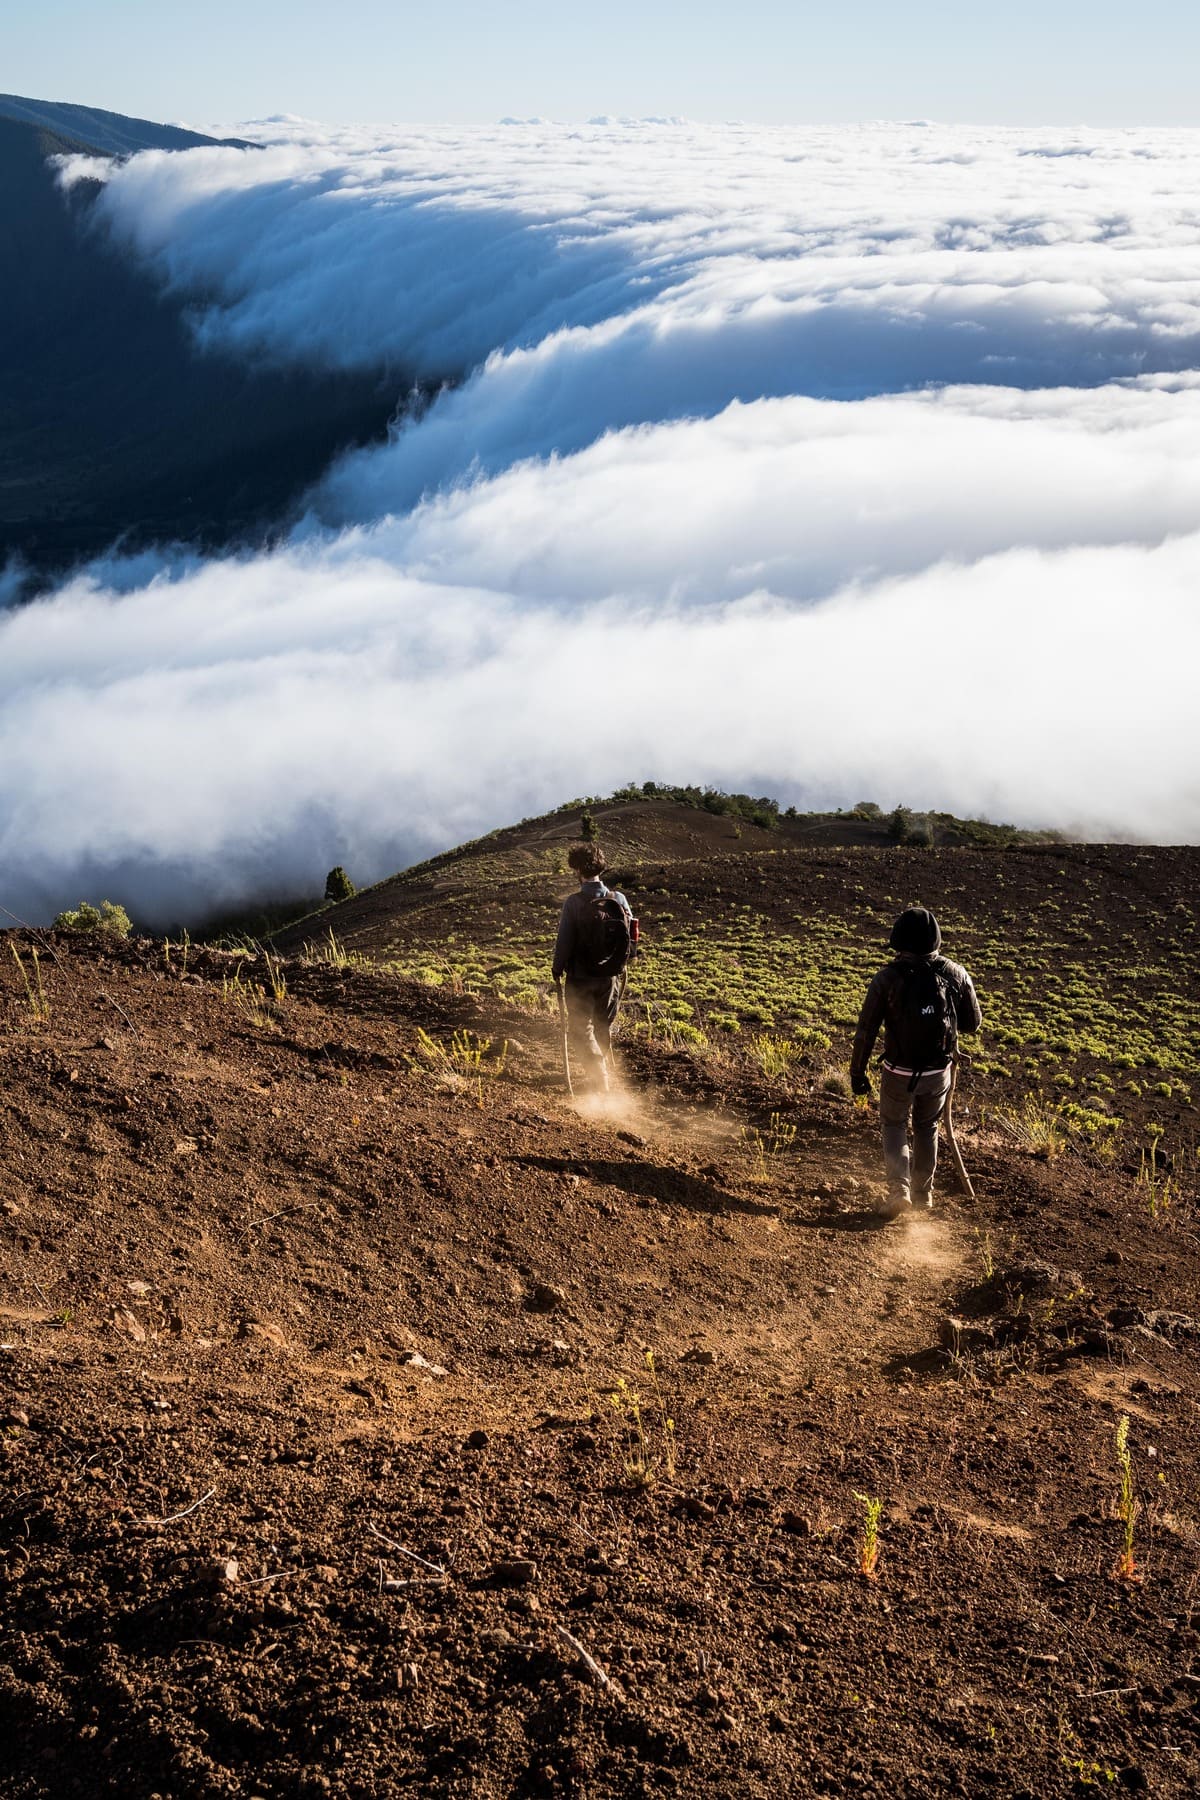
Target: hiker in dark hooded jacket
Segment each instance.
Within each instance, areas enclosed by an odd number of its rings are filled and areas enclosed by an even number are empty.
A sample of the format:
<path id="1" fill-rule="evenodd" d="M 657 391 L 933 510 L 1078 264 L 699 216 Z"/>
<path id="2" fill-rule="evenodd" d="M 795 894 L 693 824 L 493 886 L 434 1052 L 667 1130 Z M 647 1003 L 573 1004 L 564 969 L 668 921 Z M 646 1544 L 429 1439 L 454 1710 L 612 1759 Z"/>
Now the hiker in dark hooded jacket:
<path id="1" fill-rule="evenodd" d="M 601 877 L 607 860 L 595 843 L 585 842 L 572 846 L 567 861 L 579 877 L 579 891 L 566 899 L 562 905 L 551 969 L 556 983 L 564 978 L 570 1047 L 583 1074 L 583 1083 L 607 1092 L 610 1078 L 611 1038 L 624 988 L 626 966 L 631 953 L 632 910 L 624 894 L 606 886 Z"/>
<path id="2" fill-rule="evenodd" d="M 861 1011 L 851 1058 L 851 1087 L 856 1096 L 871 1094 L 867 1066 L 881 1026 L 884 1030 L 879 1102 L 884 1159 L 889 1188 L 889 1200 L 879 1210 L 888 1218 L 898 1217 L 909 1205 L 931 1207 L 938 1150 L 938 1124 L 946 1105 L 959 1032 L 977 1031 L 983 1017 L 969 973 L 940 955 L 941 933 L 936 917 L 924 907 L 910 907 L 895 921 L 889 945 L 898 955 L 872 979 Z M 911 1121 L 913 1144 L 908 1146 Z"/>

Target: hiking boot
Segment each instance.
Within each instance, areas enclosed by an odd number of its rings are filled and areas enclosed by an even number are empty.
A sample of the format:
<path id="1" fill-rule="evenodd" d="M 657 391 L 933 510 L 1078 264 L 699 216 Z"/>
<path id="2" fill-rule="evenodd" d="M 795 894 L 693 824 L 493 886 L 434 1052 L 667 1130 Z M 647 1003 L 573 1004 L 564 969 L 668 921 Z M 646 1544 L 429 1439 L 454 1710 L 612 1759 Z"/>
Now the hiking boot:
<path id="1" fill-rule="evenodd" d="M 912 1203 L 915 1210 L 932 1211 L 934 1204 L 932 1188 L 918 1190 L 913 1199 Z"/>
<path id="2" fill-rule="evenodd" d="M 890 1193 L 885 1199 L 877 1201 L 875 1207 L 876 1215 L 886 1221 L 893 1221 L 909 1210 L 910 1203 L 908 1191 Z"/>

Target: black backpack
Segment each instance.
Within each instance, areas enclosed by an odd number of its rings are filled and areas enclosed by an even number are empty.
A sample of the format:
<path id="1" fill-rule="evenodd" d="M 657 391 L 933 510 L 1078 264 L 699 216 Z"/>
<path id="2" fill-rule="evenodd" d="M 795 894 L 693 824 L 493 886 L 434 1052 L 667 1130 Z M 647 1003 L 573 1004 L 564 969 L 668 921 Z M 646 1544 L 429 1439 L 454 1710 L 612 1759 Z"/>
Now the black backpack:
<path id="1" fill-rule="evenodd" d="M 576 936 L 571 968 L 574 975 L 585 978 L 614 978 L 622 972 L 631 955 L 632 939 L 628 913 L 611 892 L 607 891 L 579 900 L 576 915 Z"/>
<path id="2" fill-rule="evenodd" d="M 943 958 L 924 958 L 917 960 L 899 959 L 893 964 L 887 1008 L 891 1042 L 898 1065 L 920 1072 L 945 1067 L 956 1051 L 958 1038 L 957 990 Z"/>

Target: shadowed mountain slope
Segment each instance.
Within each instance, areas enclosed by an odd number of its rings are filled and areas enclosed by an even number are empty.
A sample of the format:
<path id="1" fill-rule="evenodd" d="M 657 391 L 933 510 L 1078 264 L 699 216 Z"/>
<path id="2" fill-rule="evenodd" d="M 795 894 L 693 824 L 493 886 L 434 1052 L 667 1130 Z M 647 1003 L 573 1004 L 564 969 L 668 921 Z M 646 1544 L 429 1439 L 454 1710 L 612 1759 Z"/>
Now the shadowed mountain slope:
<path id="1" fill-rule="evenodd" d="M 78 108 L 19 101 L 0 104 L 0 236 L 6 264 L 22 275 L 0 287 L 0 564 L 14 556 L 43 578 L 121 542 L 129 548 L 174 538 L 214 549 L 254 536 L 283 514 L 340 449 L 382 432 L 395 403 L 395 384 L 366 376 L 321 376 L 246 366 L 195 350 L 180 300 L 160 294 L 147 273 L 114 250 L 91 216 L 94 188 L 60 192 L 51 157 L 112 147 L 179 148 L 209 142 L 195 135 Z M 36 116 L 13 117 L 14 106 Z"/>

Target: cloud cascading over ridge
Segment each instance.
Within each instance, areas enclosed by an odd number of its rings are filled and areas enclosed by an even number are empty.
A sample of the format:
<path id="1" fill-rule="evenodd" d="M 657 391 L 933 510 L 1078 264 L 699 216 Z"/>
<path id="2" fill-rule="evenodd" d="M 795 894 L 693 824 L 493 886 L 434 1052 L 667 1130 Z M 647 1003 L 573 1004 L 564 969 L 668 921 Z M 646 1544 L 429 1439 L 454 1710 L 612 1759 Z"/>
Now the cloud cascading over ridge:
<path id="1" fill-rule="evenodd" d="M 347 457 L 328 473 L 290 544 L 260 557 L 104 564 L 0 623 L 0 794 L 6 906 L 41 912 L 103 886 L 159 918 L 313 881 L 336 859 L 366 878 L 510 816 L 635 776 L 747 785 L 805 803 L 900 799 L 1111 833 L 1200 839 L 1200 737 L 1191 700 L 1200 524 L 1200 138 L 1181 133 L 1045 134 L 911 127 L 809 132 L 635 125 L 329 133 L 285 121 L 264 150 L 148 153 L 106 174 L 101 214 L 118 241 L 194 301 L 197 338 L 221 355 L 391 370 L 397 382 L 452 383 L 401 420 L 388 443 Z M 603 728 L 590 741 L 576 720 L 592 681 L 604 695 Z M 926 682 L 930 700 L 897 726 L 894 697 Z"/>

